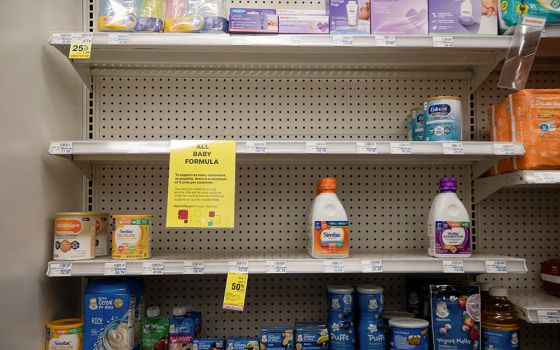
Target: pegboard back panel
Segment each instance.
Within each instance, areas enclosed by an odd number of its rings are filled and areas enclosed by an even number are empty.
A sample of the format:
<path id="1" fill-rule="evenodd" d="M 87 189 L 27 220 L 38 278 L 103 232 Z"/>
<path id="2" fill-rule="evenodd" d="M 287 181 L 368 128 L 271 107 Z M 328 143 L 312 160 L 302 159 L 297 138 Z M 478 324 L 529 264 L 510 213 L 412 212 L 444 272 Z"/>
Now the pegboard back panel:
<path id="1" fill-rule="evenodd" d="M 453 95 L 462 97 L 464 139 L 469 140 L 471 127 L 468 79 L 421 79 L 417 78 L 363 79 L 229 78 L 109 77 L 95 77 L 96 115 L 95 139 L 209 139 L 329 139 L 333 140 L 356 139 L 406 139 L 406 119 L 412 108 L 419 105 L 426 98 L 441 95 Z"/>
<path id="2" fill-rule="evenodd" d="M 271 252 L 304 251 L 308 210 L 315 195 L 315 184 L 319 177 L 336 177 L 338 181 L 338 194 L 348 214 L 351 228 L 351 251 L 427 251 L 425 225 L 430 203 L 438 190 L 438 178 L 451 175 L 458 179 L 458 194 L 469 209 L 471 201 L 470 180 L 470 167 L 464 166 L 250 166 L 237 167 L 236 219 L 235 230 L 189 230 L 165 229 L 165 212 L 167 200 L 167 166 L 142 165 L 126 166 L 101 165 L 95 168 L 94 184 L 96 204 L 96 210 L 118 214 L 135 213 L 148 213 L 154 215 L 152 246 L 153 252 L 201 251 L 205 252 L 242 251 L 257 250 Z"/>

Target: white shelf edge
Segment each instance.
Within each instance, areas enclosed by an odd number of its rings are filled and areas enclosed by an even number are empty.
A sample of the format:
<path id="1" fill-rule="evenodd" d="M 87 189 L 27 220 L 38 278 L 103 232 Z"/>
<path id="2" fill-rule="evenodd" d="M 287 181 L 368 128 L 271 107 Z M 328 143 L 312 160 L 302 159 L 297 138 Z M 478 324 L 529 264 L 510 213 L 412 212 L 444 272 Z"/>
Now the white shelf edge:
<path id="1" fill-rule="evenodd" d="M 482 201 L 503 188 L 509 188 L 519 186 L 560 186 L 560 170 L 525 170 L 523 171 L 519 171 L 476 179 L 474 187 L 475 203 L 481 202 Z"/>
<path id="2" fill-rule="evenodd" d="M 72 263 L 72 271 L 71 276 L 99 276 L 104 275 L 105 263 L 120 262 L 126 262 L 126 275 L 142 275 L 144 262 L 153 261 L 164 262 L 164 275 L 173 275 L 194 274 L 182 271 L 184 262 L 198 261 L 204 262 L 205 268 L 204 274 L 224 274 L 228 272 L 228 262 L 249 261 L 249 274 L 266 274 L 266 261 L 286 261 L 287 273 L 325 273 L 324 262 L 332 259 L 313 259 L 305 253 L 297 254 L 289 254 L 261 254 L 247 255 L 239 254 L 229 257 L 227 255 L 220 259 L 213 258 L 178 256 L 172 257 L 164 255 L 160 256 L 155 256 L 147 260 L 112 260 L 108 258 L 98 258 L 93 260 L 71 261 L 50 261 L 47 273 L 48 277 L 54 277 L 58 274 L 50 269 L 53 264 Z M 433 258 L 426 255 L 412 253 L 408 254 L 370 254 L 361 253 L 352 254 L 350 258 L 344 260 L 344 273 L 372 273 L 363 271 L 362 262 L 366 260 L 379 260 L 382 265 L 382 273 L 444 273 L 443 266 L 443 260 L 463 260 L 464 273 L 474 274 L 486 273 L 486 261 L 504 261 L 507 266 L 507 273 L 527 273 L 526 259 L 503 256 L 483 255 L 475 255 L 470 258 L 458 259 L 451 258 L 447 259 Z"/>
<path id="3" fill-rule="evenodd" d="M 560 297 L 556 297 L 548 294 L 541 290 L 536 291 L 526 292 L 515 292 L 508 296 L 508 298 L 518 309 L 520 317 L 527 322 L 538 324 L 560 324 Z"/>

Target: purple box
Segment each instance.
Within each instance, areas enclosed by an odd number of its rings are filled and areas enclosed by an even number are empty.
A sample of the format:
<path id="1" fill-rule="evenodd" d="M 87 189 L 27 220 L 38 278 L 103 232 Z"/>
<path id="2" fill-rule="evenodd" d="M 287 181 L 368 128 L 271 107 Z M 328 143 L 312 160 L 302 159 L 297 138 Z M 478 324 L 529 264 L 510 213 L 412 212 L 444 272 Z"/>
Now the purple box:
<path id="1" fill-rule="evenodd" d="M 371 33 L 383 35 L 428 35 L 428 5 L 427 0 L 371 0 Z"/>
<path id="2" fill-rule="evenodd" d="M 230 8 L 230 14 L 229 33 L 278 33 L 278 17 L 275 9 L 261 9 L 239 8 Z"/>
<path id="3" fill-rule="evenodd" d="M 429 0 L 428 4 L 429 14 L 429 33 L 470 34 L 484 34 L 497 35 L 498 31 L 497 16 L 496 11 L 483 12 L 482 0 Z"/>
<path id="4" fill-rule="evenodd" d="M 330 34 L 341 34 L 362 35 L 366 35 L 370 34 L 371 26 L 370 21 L 371 15 L 370 4 L 370 0 L 327 0 L 329 4 L 330 30 Z"/>
<path id="5" fill-rule="evenodd" d="M 279 15 L 279 34 L 329 34 L 329 16 L 319 16 L 297 15 Z"/>

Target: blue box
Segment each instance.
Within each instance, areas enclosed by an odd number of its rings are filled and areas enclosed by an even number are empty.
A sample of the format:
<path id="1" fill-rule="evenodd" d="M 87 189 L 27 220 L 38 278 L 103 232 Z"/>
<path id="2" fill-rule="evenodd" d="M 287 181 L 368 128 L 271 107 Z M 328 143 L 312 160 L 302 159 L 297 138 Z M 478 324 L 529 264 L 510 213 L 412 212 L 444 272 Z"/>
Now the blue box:
<path id="1" fill-rule="evenodd" d="M 228 338 L 226 346 L 226 350 L 259 350 L 259 342 L 257 338 Z"/>
<path id="2" fill-rule="evenodd" d="M 193 345 L 192 350 L 223 350 L 224 348 L 224 342 L 223 338 L 202 338 L 200 339 L 194 339 L 193 341 Z"/>
<path id="3" fill-rule="evenodd" d="M 296 350 L 327 350 L 329 345 L 329 339 L 328 330 L 325 324 L 317 322 L 297 322 L 295 328 L 295 346 Z"/>
<path id="4" fill-rule="evenodd" d="M 263 327 L 261 331 L 260 350 L 292 350 L 294 343 L 294 332 L 293 328 L 289 327 Z"/>

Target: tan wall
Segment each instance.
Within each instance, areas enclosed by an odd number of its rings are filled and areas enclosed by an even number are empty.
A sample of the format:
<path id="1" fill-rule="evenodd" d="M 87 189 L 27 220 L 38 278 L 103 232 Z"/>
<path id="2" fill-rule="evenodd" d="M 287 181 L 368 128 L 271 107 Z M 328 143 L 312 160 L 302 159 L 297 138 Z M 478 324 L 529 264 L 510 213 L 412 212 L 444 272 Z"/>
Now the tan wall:
<path id="1" fill-rule="evenodd" d="M 82 135 L 82 84 L 66 59 L 55 49 L 47 45 L 50 31 L 82 31 L 82 2 L 78 0 L 54 0 L 44 1 L 0 0 L 0 298 L 0 349 L 41 349 L 44 345 L 44 323 L 53 318 L 79 316 L 80 279 L 47 279 L 45 275 L 47 263 L 52 257 L 52 236 L 53 214 L 57 211 L 82 209 L 82 174 L 70 161 L 53 157 L 47 155 L 49 140 L 80 139 Z"/>

